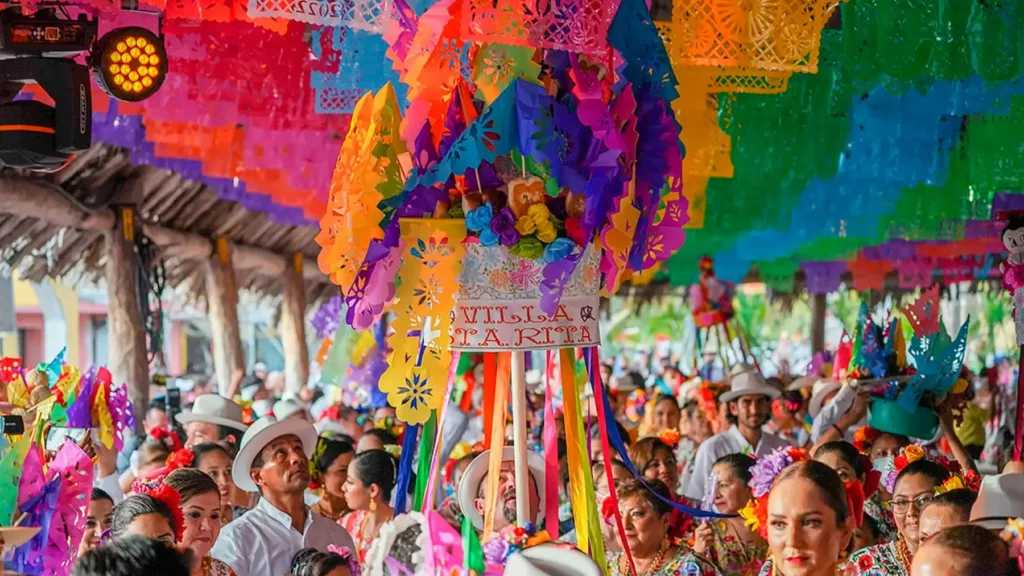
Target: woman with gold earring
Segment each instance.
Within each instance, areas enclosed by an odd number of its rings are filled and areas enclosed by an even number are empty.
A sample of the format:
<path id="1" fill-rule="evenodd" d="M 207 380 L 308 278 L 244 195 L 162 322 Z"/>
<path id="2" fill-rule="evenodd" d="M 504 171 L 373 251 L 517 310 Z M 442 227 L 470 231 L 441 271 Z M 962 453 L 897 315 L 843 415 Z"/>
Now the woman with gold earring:
<path id="1" fill-rule="evenodd" d="M 352 536 L 356 544 L 359 562 L 362 563 L 372 543 L 379 536 L 380 527 L 393 518 L 394 512 L 389 503 L 397 478 L 397 467 L 394 457 L 384 450 L 370 450 L 360 454 L 354 458 L 349 466 L 347 478 L 343 488 L 346 502 L 352 512 L 342 517 L 339 522 Z"/>

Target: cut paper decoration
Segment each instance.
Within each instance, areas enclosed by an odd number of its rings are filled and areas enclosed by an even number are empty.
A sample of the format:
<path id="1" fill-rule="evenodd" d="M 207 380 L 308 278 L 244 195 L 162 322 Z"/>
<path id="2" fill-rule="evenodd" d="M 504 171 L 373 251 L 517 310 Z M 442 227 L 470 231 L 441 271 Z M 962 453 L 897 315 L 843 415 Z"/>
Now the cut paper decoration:
<path id="1" fill-rule="evenodd" d="M 0 526 L 11 526 L 19 501 L 19 486 L 22 475 L 23 465 L 29 451 L 32 439 L 32 434 L 24 434 L 17 442 L 10 446 L 0 459 Z"/>
<path id="2" fill-rule="evenodd" d="M 472 79 L 482 100 L 487 104 L 492 103 L 516 78 L 535 83 L 542 68 L 534 62 L 535 48 L 497 44 L 484 44 L 477 53 L 473 65 L 475 72 Z"/>
<path id="3" fill-rule="evenodd" d="M 556 307 L 548 313 L 541 307 L 544 266 L 530 259 L 517 256 L 499 246 L 489 247 L 476 243 L 466 243 L 464 262 L 458 281 L 452 328 L 452 348 L 465 351 L 532 350 L 598 345 L 600 341 L 598 316 L 600 252 L 592 245 L 588 246 L 571 277 L 560 285 L 562 292 Z"/>
<path id="4" fill-rule="evenodd" d="M 600 242 L 605 251 L 603 268 L 605 272 L 605 283 L 601 294 L 608 296 L 616 293 L 623 273 L 627 269 L 629 252 L 641 213 L 634 205 L 635 191 L 635 180 L 627 184 L 627 193 L 615 199 L 615 210 L 609 214 L 609 223 L 602 232 Z"/>
<path id="5" fill-rule="evenodd" d="M 424 424 L 433 410 L 439 409 L 444 401 L 445 376 L 451 360 L 450 333 L 452 311 L 459 272 L 464 257 L 463 242 L 466 232 L 463 220 L 427 219 L 401 219 L 400 224 L 403 249 L 403 263 L 399 273 L 397 300 L 402 304 L 393 323 L 394 332 L 388 342 L 393 351 L 387 371 L 382 375 L 379 386 L 381 391 L 387 395 L 389 404 L 396 408 L 398 419 L 409 424 Z"/>
<path id="6" fill-rule="evenodd" d="M 902 311 L 913 328 L 915 335 L 922 338 L 935 334 L 939 328 L 939 287 L 936 283 L 931 288 L 924 290 L 914 302 L 905 307 Z"/>
<path id="7" fill-rule="evenodd" d="M 249 18 L 279 18 L 314 24 L 329 26 L 346 26 L 350 28 L 380 33 L 384 30 L 386 19 L 391 15 L 391 0 L 249 0 L 248 14 Z"/>
<path id="8" fill-rule="evenodd" d="M 619 2 L 615 0 L 556 0 L 550 1 L 528 0 L 464 0 L 464 38 L 475 42 L 500 42 L 513 45 L 536 47 L 580 53 L 601 55 L 607 51 L 606 37 L 610 23 L 618 8 Z"/>
<path id="9" fill-rule="evenodd" d="M 957 337 L 951 341 L 948 333 L 944 327 L 932 336 L 914 338 L 911 343 L 910 352 L 917 370 L 913 377 L 900 393 L 897 399 L 898 404 L 904 411 L 911 413 L 916 410 L 925 394 L 931 394 L 937 401 L 943 398 L 956 382 L 959 377 L 966 351 L 968 330 L 970 318 L 960 327 Z"/>

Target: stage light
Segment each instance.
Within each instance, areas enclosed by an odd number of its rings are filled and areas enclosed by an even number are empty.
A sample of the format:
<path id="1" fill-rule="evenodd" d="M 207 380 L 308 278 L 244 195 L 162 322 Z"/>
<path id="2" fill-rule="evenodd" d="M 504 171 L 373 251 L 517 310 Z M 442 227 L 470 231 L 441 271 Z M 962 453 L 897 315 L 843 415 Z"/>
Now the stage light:
<path id="1" fill-rule="evenodd" d="M 92 52 L 91 63 L 96 83 L 111 96 L 121 100 L 133 102 L 144 100 L 149 97 L 159 89 L 167 75 L 167 58 L 162 39 L 148 29 L 137 27 L 127 27 L 112 30 L 100 38 Z"/>

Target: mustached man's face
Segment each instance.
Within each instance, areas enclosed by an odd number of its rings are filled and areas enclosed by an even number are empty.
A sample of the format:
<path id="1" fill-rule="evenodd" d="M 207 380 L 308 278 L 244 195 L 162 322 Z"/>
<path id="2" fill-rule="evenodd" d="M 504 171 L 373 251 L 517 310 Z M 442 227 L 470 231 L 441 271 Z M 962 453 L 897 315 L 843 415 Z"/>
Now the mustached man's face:
<path id="1" fill-rule="evenodd" d="M 501 513 L 495 515 L 494 530 L 499 531 L 506 526 L 516 523 L 516 511 L 517 501 L 515 491 L 515 480 L 514 463 L 510 461 L 503 461 L 499 477 L 497 511 Z M 529 492 L 530 498 L 529 509 L 529 521 L 537 523 L 540 511 L 540 501 L 539 492 L 534 476 L 529 474 Z M 482 479 L 473 504 L 479 514 L 486 517 L 485 510 L 485 503 L 488 478 L 486 474 Z"/>
<path id="2" fill-rule="evenodd" d="M 304 491 L 308 486 L 310 478 L 307 459 L 302 442 L 296 435 L 285 435 L 274 440 L 261 450 L 262 466 L 252 469 L 251 473 L 253 481 L 265 492 L 276 493 L 292 493 Z"/>

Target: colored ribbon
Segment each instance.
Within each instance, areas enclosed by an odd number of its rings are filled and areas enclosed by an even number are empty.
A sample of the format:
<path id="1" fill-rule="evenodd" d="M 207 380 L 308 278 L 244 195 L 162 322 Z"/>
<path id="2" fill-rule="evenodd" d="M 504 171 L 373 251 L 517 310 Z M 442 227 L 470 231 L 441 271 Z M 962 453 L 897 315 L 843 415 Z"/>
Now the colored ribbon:
<path id="1" fill-rule="evenodd" d="M 611 422 L 607 422 L 603 428 L 607 430 L 609 442 L 618 454 L 624 464 L 634 477 L 650 490 L 649 486 L 644 478 L 636 469 L 629 457 L 624 443 L 617 427 Z M 673 508 L 688 514 L 696 518 L 729 518 L 737 516 L 705 511 L 685 505 L 663 496 L 651 490 L 654 495 Z M 600 394 L 600 400 L 606 414 L 613 414 L 608 396 L 607 385 L 601 381 Z"/>
<path id="2" fill-rule="evenodd" d="M 463 542 L 463 547 L 464 567 L 467 573 L 471 574 L 484 574 L 486 567 L 482 547 L 471 521 L 468 516 L 464 515 L 462 522 L 461 531 Z"/>
<path id="3" fill-rule="evenodd" d="M 557 440 L 558 436 L 553 404 L 554 395 L 552 390 L 550 366 L 553 360 L 551 352 L 547 350 L 546 355 L 545 373 L 546 391 L 544 408 L 543 451 L 545 459 L 545 510 L 546 528 L 549 534 L 553 536 L 559 534 L 559 497 L 558 493 L 559 477 L 557 451 Z"/>
<path id="4" fill-rule="evenodd" d="M 602 567 L 602 573 L 607 572 L 604 566 L 605 555 L 596 503 L 591 469 L 585 446 L 582 414 L 580 408 L 580 393 L 576 359 L 573 349 L 560 349 L 560 365 L 562 380 L 570 495 L 574 520 L 577 531 L 577 544 L 581 551 L 591 556 Z"/>
<path id="5" fill-rule="evenodd" d="M 435 409 L 423 427 L 418 452 L 415 494 L 413 506 L 415 510 L 422 511 L 428 483 L 431 479 L 429 474 L 432 461 L 432 455 L 438 434 L 438 413 Z M 447 400 L 444 405 L 447 406 Z"/>
<path id="6" fill-rule="evenodd" d="M 448 382 L 445 396 L 446 400 L 442 405 L 438 422 L 438 428 L 433 449 L 426 494 L 423 512 L 433 509 L 435 498 L 435 492 L 437 484 L 438 472 L 441 466 L 441 461 L 449 456 L 441 453 L 444 440 L 444 426 L 454 384 L 457 369 L 461 360 L 461 351 L 453 351 L 452 361 L 449 369 Z"/>
<path id="7" fill-rule="evenodd" d="M 494 516 L 498 495 L 505 437 L 505 428 L 511 372 L 510 359 L 509 353 L 503 352 L 497 356 L 496 371 L 497 380 L 494 392 L 493 414 L 501 417 L 493 417 L 491 424 L 491 435 L 489 447 L 488 478 L 486 491 L 483 536 L 485 541 L 489 540 L 493 532 Z"/>
<path id="8" fill-rule="evenodd" d="M 483 405 L 483 420 L 484 444 L 488 446 L 491 444 L 491 434 L 494 411 L 495 393 L 497 369 L 497 357 L 496 353 L 484 352 L 484 382 Z M 503 428 L 501 433 L 504 434 Z"/>
<path id="9" fill-rule="evenodd" d="M 402 447 L 402 451 L 398 467 L 394 508 L 398 515 L 406 511 L 409 484 L 411 479 L 411 469 L 419 430 L 421 426 L 412 424 L 405 424 L 404 435 Z"/>
<path id="10" fill-rule="evenodd" d="M 605 402 L 597 402 L 598 421 L 600 430 L 600 435 L 606 478 L 609 489 L 609 497 L 614 512 L 618 534 L 625 534 L 624 525 L 618 503 L 617 491 L 614 480 L 611 450 L 609 443 L 609 423 L 607 419 L 609 412 L 605 412 Z M 595 392 L 603 387 L 600 371 L 593 368 L 600 363 L 597 346 L 588 350 L 589 353 L 585 355 L 591 380 L 592 388 Z M 637 574 L 635 563 L 627 542 L 623 542 L 623 547 L 633 575 Z"/>

